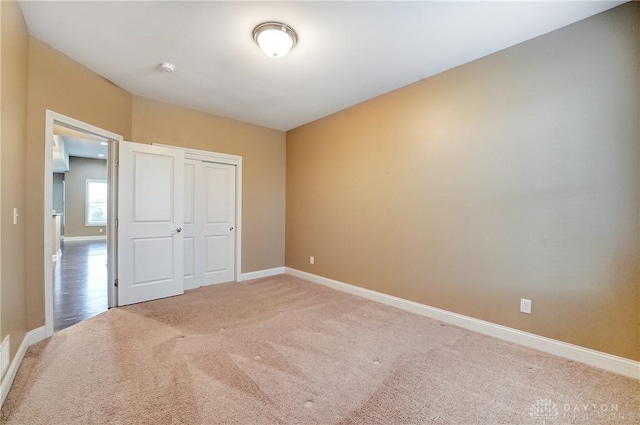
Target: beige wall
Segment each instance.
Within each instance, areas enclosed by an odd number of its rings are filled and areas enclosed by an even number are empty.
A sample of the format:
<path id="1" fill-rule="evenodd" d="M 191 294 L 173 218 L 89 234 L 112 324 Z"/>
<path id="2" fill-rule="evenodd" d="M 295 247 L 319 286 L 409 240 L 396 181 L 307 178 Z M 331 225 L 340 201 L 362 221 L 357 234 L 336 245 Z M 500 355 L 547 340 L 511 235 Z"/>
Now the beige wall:
<path id="1" fill-rule="evenodd" d="M 286 266 L 503 325 L 636 360 L 640 360 L 639 223 L 639 4 L 629 4 L 382 96 L 287 133 L 287 187 Z M 533 315 L 519 313 L 520 297 L 533 301 Z M 309 265 L 309 255 L 315 256 L 315 265 Z"/>
<path id="2" fill-rule="evenodd" d="M 1 44 L 2 68 L 1 80 L 2 92 L 1 97 L 2 109 L 1 145 L 1 199 L 2 211 L 0 225 L 2 229 L 0 260 L 2 265 L 0 277 L 2 298 L 0 307 L 1 337 L 11 334 L 11 356 L 13 357 L 28 328 L 25 315 L 26 293 L 24 284 L 25 278 L 25 250 L 24 241 L 26 228 L 25 165 L 28 50 L 29 39 L 25 23 L 17 4 L 13 2 L 0 2 L 2 11 Z M 17 208 L 20 215 L 17 225 L 13 225 L 13 207 Z"/>
<path id="3" fill-rule="evenodd" d="M 2 75 L 2 42 L 1 42 L 3 34 L 2 15 L 3 17 L 2 8 L 0 4 L 0 188 L 1 190 L 2 178 L 2 168 L 1 164 L 2 154 L 2 109 L 1 105 L 2 99 L 2 85 L 1 81 Z M 0 245 L 0 337 L 2 337 L 1 332 L 2 326 L 1 299 L 2 301 L 1 294 L 2 280 L 1 276 L 2 268 L 2 255 L 1 242 Z M 1 198 L 0 195 L 0 242 L 2 237 L 2 229 L 1 220 L 3 213 Z"/>
<path id="4" fill-rule="evenodd" d="M 31 36 L 29 44 L 27 154 L 26 182 L 27 191 L 26 198 L 29 208 L 27 215 L 27 258 L 42 258 L 44 234 L 43 220 L 44 202 L 44 125 L 46 108 L 121 135 L 126 139 L 144 143 L 158 142 L 226 153 L 242 155 L 244 168 L 243 263 L 242 268 L 244 272 L 282 266 L 284 262 L 284 170 L 285 136 L 284 132 L 269 129 L 141 98 L 135 97 L 35 38 Z M 40 261 L 31 261 L 27 270 L 26 281 L 26 308 L 27 330 L 44 325 L 44 268 Z"/>
<path id="5" fill-rule="evenodd" d="M 159 143 L 243 156 L 242 273 L 284 266 L 285 158 L 285 132 L 274 130 L 155 101 L 134 96 L 133 105 L 132 136 L 133 141 L 144 143 Z"/>
<path id="6" fill-rule="evenodd" d="M 35 38 L 31 37 L 29 46 L 27 156 L 27 202 L 29 207 L 26 216 L 28 222 L 27 233 L 27 256 L 32 259 L 27 270 L 27 297 L 29 301 L 26 307 L 28 330 L 44 325 L 44 265 L 38 259 L 42 258 L 44 246 L 44 223 L 43 219 L 44 203 L 44 129 L 46 108 L 129 138 L 131 127 L 131 94 L 113 84 Z"/>
<path id="7" fill-rule="evenodd" d="M 92 236 L 106 236 L 106 228 L 97 226 L 85 226 L 86 179 L 107 180 L 107 171 L 106 160 L 86 158 L 70 157 L 69 166 L 69 170 L 65 175 L 66 194 L 65 217 L 65 237 Z"/>

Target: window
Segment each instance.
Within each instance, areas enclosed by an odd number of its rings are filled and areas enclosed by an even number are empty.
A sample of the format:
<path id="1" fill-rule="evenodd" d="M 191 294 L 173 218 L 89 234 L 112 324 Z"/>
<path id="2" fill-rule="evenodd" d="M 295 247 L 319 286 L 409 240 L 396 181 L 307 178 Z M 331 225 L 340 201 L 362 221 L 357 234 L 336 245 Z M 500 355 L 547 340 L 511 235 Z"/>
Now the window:
<path id="1" fill-rule="evenodd" d="M 87 179 L 86 182 L 85 226 L 106 226 L 107 222 L 107 182 L 104 180 L 99 180 Z"/>

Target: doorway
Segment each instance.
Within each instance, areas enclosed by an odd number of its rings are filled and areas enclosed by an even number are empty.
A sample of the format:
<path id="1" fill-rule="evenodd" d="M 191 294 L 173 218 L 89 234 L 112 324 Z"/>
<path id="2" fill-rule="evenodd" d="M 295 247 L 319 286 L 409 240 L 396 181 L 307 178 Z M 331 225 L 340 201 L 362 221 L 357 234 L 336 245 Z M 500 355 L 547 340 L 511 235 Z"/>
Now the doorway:
<path id="1" fill-rule="evenodd" d="M 46 111 L 44 212 L 45 220 L 44 243 L 45 251 L 45 327 L 47 336 L 115 305 L 114 271 L 115 267 L 115 236 L 111 217 L 115 217 L 114 172 L 115 142 L 123 140 L 121 136 L 54 112 Z"/>

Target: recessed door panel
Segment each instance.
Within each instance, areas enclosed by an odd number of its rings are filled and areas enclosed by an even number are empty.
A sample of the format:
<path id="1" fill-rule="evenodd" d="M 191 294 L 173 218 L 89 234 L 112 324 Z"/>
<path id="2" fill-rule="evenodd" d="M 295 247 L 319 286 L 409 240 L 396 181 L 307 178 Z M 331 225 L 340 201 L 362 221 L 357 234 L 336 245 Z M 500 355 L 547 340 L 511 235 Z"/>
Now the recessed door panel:
<path id="1" fill-rule="evenodd" d="M 170 280 L 173 275 L 173 251 L 173 237 L 164 237 L 162 238 L 145 238 L 133 240 L 134 272 L 134 278 L 133 285 L 147 284 L 165 280 Z"/>
<path id="2" fill-rule="evenodd" d="M 196 288 L 200 286 L 202 275 L 201 265 L 202 217 L 202 191 L 201 172 L 202 166 L 201 161 L 191 160 L 184 160 L 184 167 L 184 238 L 185 242 L 184 257 L 184 286 L 185 290 Z"/>
<path id="3" fill-rule="evenodd" d="M 231 212 L 229 206 L 229 201 L 230 179 L 236 177 L 231 175 L 228 169 L 211 165 L 205 165 L 205 183 L 206 185 L 205 190 L 207 195 L 206 200 L 206 223 L 210 224 L 223 223 L 227 223 L 231 221 L 229 215 Z"/>
<path id="4" fill-rule="evenodd" d="M 195 274 L 195 237 L 184 237 L 184 267 L 185 287 L 186 290 L 186 280 L 189 278 L 193 278 Z"/>
<path id="5" fill-rule="evenodd" d="M 206 273 L 219 272 L 224 271 L 228 268 L 227 246 L 229 242 L 229 236 L 225 235 L 218 236 L 210 236 L 206 238 L 206 249 L 205 253 L 206 263 Z"/>
<path id="6" fill-rule="evenodd" d="M 174 158 L 145 152 L 135 152 L 133 157 L 134 165 L 133 187 L 134 191 L 134 222 L 171 222 L 173 209 L 174 175 Z"/>
<path id="7" fill-rule="evenodd" d="M 184 195 L 184 224 L 194 224 L 195 220 L 195 204 L 194 206 L 196 195 L 196 168 L 198 164 L 193 161 L 185 162 L 184 177 L 184 188 L 185 186 Z"/>

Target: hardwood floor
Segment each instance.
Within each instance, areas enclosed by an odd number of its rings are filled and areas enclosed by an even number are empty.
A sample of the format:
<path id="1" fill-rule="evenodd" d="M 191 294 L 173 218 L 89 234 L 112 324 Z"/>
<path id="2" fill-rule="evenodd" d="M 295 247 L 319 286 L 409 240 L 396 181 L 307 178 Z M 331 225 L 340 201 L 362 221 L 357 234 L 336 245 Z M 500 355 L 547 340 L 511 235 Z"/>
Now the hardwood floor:
<path id="1" fill-rule="evenodd" d="M 62 257 L 55 263 L 54 274 L 54 331 L 56 332 L 106 310 L 108 306 L 107 291 L 107 252 L 106 241 L 79 241 L 62 243 Z"/>

